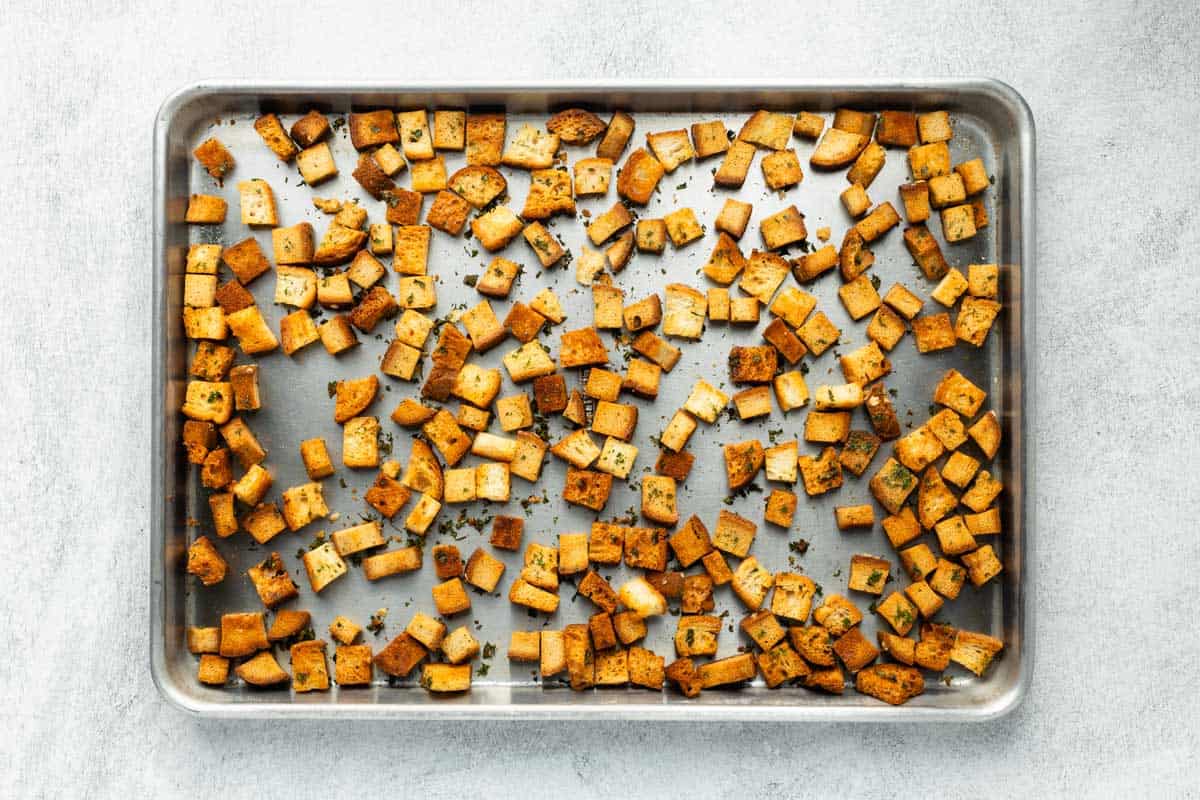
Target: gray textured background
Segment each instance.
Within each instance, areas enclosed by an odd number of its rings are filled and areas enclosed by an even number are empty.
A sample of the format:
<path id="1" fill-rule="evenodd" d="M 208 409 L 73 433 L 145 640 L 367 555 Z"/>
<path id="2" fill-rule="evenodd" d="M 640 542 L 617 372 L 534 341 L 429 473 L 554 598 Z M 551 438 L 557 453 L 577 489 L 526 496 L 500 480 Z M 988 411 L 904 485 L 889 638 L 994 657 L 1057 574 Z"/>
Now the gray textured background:
<path id="1" fill-rule="evenodd" d="M 1072 3 L 1053 11 L 1006 2 L 951 3 L 922 10 L 907 2 L 833 3 L 809 10 L 769 4 L 626 2 L 609 9 L 514 0 L 504 3 L 289 4 L 284 11 L 216 1 L 170 11 L 128 2 L 5 3 L 0 14 L 0 173 L 8 219 L 0 252 L 6 279 L 0 333 L 7 417 L 0 509 L 6 556 L 0 613 L 5 655 L 0 661 L 0 795 L 283 794 L 302 799 L 353 786 L 356 794 L 505 795 L 535 786 L 576 797 L 633 793 L 759 796 L 1023 795 L 1029 793 L 1195 795 L 1198 776 L 1193 760 L 1200 723 L 1193 590 L 1200 547 L 1194 515 L 1200 330 L 1195 119 L 1200 108 L 1197 21 L 1193 3 Z M 1025 704 L 1007 719 L 974 727 L 575 724 L 204 723 L 184 717 L 159 700 L 146 669 L 151 123 L 165 94 L 200 77 L 462 79 L 717 77 L 989 76 L 1007 80 L 1028 98 L 1038 125 L 1039 244 L 1036 460 L 1036 669 Z"/>

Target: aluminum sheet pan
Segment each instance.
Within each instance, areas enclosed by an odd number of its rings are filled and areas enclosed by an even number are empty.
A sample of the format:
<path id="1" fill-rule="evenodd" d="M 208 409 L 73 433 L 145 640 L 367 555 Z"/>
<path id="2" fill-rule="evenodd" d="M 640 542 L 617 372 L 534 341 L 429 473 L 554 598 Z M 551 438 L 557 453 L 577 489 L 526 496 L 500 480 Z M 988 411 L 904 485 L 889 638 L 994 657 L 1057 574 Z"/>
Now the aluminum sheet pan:
<path id="1" fill-rule="evenodd" d="M 1029 108 L 1011 88 L 991 80 L 897 82 L 572 84 L 463 86 L 386 83 L 200 83 L 167 99 L 155 120 L 153 471 L 151 537 L 151 669 L 165 698 L 188 711 L 217 716 L 888 720 L 981 720 L 1004 714 L 1021 702 L 1032 664 L 1030 598 L 1032 376 L 1034 216 L 1034 130 Z M 987 390 L 1006 434 L 995 464 L 1006 488 L 1001 502 L 1004 535 L 990 538 L 1006 565 L 1002 578 L 948 603 L 938 619 L 1003 638 L 1006 648 L 983 679 L 952 665 L 945 681 L 927 672 L 927 692 L 897 709 L 851 690 L 838 698 L 797 687 L 705 691 L 696 699 L 632 688 L 575 692 L 504 657 L 510 631 L 586 621 L 595 608 L 565 583 L 557 614 L 533 618 L 505 598 L 522 556 L 487 547 L 488 528 L 429 535 L 426 546 L 455 541 L 465 557 L 481 544 L 508 564 L 496 597 L 472 593 L 472 610 L 451 620 L 497 648 L 467 695 L 435 697 L 408 680 L 311 694 L 199 685 L 184 637 L 188 625 L 217 625 L 220 613 L 263 608 L 244 571 L 277 549 L 301 586 L 301 596 L 286 606 L 310 610 L 318 637 L 338 613 L 364 624 L 376 609 L 389 609 L 383 634 L 365 638 L 378 650 L 419 610 L 432 613 L 433 569 L 370 583 L 356 569 L 314 597 L 297 556 L 318 530 L 335 531 L 372 510 L 360 499 L 376 471 L 340 468 L 340 428 L 332 421 L 329 381 L 375 373 L 392 328 L 386 322 L 356 350 L 334 359 L 316 344 L 290 358 L 277 351 L 259 359 L 264 408 L 247 419 L 264 446 L 275 482 L 271 495 L 307 479 L 297 450 L 300 439 L 323 435 L 339 468 L 324 484 L 327 501 L 341 515 L 258 547 L 244 532 L 216 543 L 231 567 L 224 583 L 204 589 L 182 569 L 189 540 L 212 529 L 205 496 L 178 445 L 189 348 L 179 323 L 184 255 L 190 241 L 234 243 L 248 234 L 237 218 L 237 179 L 267 178 L 275 192 L 282 225 L 310 220 L 320 235 L 331 219 L 312 207 L 311 195 L 360 199 L 376 223 L 384 212 L 350 177 L 356 156 L 344 127 L 331 140 L 341 175 L 311 191 L 261 143 L 251 124 L 264 111 L 278 111 L 287 125 L 309 106 L 337 115 L 374 108 L 506 108 L 510 136 L 523 121 L 543 126 L 550 111 L 581 104 L 602 115 L 623 108 L 636 116 L 635 147 L 646 133 L 719 118 L 734 132 L 756 108 L 829 112 L 838 107 L 950 110 L 956 132 L 950 148 L 955 162 L 979 155 L 996 182 L 985 194 L 992 223 L 971 241 L 942 247 L 951 265 L 999 262 L 1004 310 L 985 346 L 918 355 L 910 334 L 889 354 L 895 368 L 887 380 L 902 423 L 924 421 L 938 376 L 953 366 Z M 801 569 L 829 593 L 843 592 L 851 554 L 870 553 L 900 562 L 881 531 L 838 533 L 832 506 L 872 502 L 866 482 L 890 449 L 886 444 L 861 480 L 848 474 L 841 490 L 801 502 L 789 532 L 762 522 L 764 495 L 752 493 L 729 503 L 719 444 L 749 438 L 801 439 L 801 453 L 820 449 L 803 441 L 804 409 L 784 417 L 777 407 L 766 421 L 700 426 L 688 447 L 698 460 L 679 497 L 681 520 L 695 512 L 712 527 L 721 508 L 738 512 L 760 523 L 753 553 L 772 570 Z M 805 215 L 810 235 L 827 224 L 837 245 L 850 221 L 838 202 L 845 171 L 817 172 L 807 164 L 812 143 L 793 139 L 806 174 L 801 185 L 782 194 L 766 190 L 757 159 L 741 191 L 713 190 L 711 175 L 720 158 L 686 164 L 665 178 L 642 216 L 658 216 L 689 205 L 709 230 L 702 240 L 659 256 L 638 253 L 615 281 L 631 303 L 675 280 L 701 288 L 710 285 L 699 272 L 713 245 L 712 221 L 728 194 L 754 203 L 754 214 L 742 244 L 746 254 L 758 241 L 758 220 L 794 202 Z M 603 519 L 640 506 L 637 482 L 657 453 L 652 441 L 699 377 L 727 385 L 726 354 L 733 343 L 758 343 L 764 322 L 752 330 L 711 323 L 701 342 L 683 344 L 683 359 L 664 379 L 657 402 L 622 397 L 641 409 L 634 442 L 641 450 L 629 486 L 617 480 Z M 559 532 L 587 531 L 595 515 L 560 501 L 564 465 L 550 456 L 536 487 L 516 478 L 508 506 L 466 506 L 468 515 L 525 514 L 525 542 L 554 543 Z M 514 299 L 528 300 L 541 286 L 552 286 L 564 302 L 569 319 L 543 339 L 557 355 L 559 332 L 591 323 L 590 292 L 576 285 L 573 268 L 542 271 L 520 237 L 501 254 L 528 267 L 508 300 L 492 301 L 501 319 Z M 434 232 L 429 271 L 439 276 L 437 317 L 481 298 L 462 278 L 482 271 L 489 258 L 473 241 Z M 866 319 L 854 324 L 836 297 L 840 279 L 829 274 L 806 288 L 843 333 L 841 344 L 817 359 L 807 357 L 809 387 L 842 380 L 835 355 L 865 343 Z M 900 280 L 925 298 L 932 288 L 911 261 L 898 228 L 873 245 L 883 290 Z M 237 168 L 220 190 L 189 154 L 196 144 L 214 134 L 234 153 Z M 382 377 L 381 396 L 372 409 L 393 437 L 393 458 L 406 459 L 410 440 L 386 415 L 419 385 Z M 218 226 L 185 226 L 182 211 L 191 192 L 218 193 L 230 201 L 229 222 Z M 735 625 L 746 612 L 727 586 L 717 590 L 717 613 L 729 611 L 718 654 L 726 657 L 749 643 Z M 874 203 L 889 199 L 908 174 L 903 150 L 891 149 L 871 192 Z M 675 616 L 650 619 L 647 646 L 671 660 Z M 273 281 L 268 274 L 250 286 L 273 329 L 285 310 L 272 304 Z M 559 217 L 552 228 L 576 256 L 586 240 L 582 223 Z M 528 187 L 528 173 L 505 168 L 511 205 L 519 211 Z M 615 199 L 615 185 L 606 197 L 579 200 L 579 211 L 603 212 Z M 496 367 L 512 341 L 471 360 Z M 621 567 L 599 570 L 615 583 L 635 573 Z M 566 147 L 571 161 L 594 154 L 592 147 Z M 544 492 L 549 502 L 522 507 L 517 500 Z M 462 153 L 445 153 L 448 173 L 462 165 Z M 549 423 L 552 441 L 567 429 L 557 417 Z M 802 557 L 788 546 L 802 537 L 811 545 Z M 863 629 L 873 640 L 877 617 L 868 613 Z M 404 511 L 384 533 L 399 536 Z M 270 253 L 269 230 L 254 235 Z M 447 506 L 440 519 L 455 518 L 461 507 Z M 864 611 L 872 598 L 851 593 Z M 506 375 L 502 395 L 516 391 Z M 854 427 L 869 427 L 860 411 Z"/>

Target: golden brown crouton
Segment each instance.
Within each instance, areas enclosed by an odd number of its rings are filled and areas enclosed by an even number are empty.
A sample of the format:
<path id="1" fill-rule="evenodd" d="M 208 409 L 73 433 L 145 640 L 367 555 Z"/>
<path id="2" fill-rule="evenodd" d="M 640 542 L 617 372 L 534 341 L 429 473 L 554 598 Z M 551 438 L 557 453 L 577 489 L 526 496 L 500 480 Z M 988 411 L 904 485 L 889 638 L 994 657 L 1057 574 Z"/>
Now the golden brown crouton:
<path id="1" fill-rule="evenodd" d="M 596 155 L 601 158 L 605 158 L 615 162 L 619 159 L 632 135 L 635 127 L 634 119 L 628 114 L 622 111 L 615 111 L 600 142 L 598 143 Z"/>
<path id="2" fill-rule="evenodd" d="M 665 172 L 663 165 L 644 149 L 640 148 L 632 152 L 618 173 L 617 190 L 620 195 L 639 205 L 646 205 Z"/>
<path id="3" fill-rule="evenodd" d="M 774 347 L 767 345 L 759 346 L 735 346 L 731 349 L 727 360 L 730 372 L 731 382 L 736 385 L 753 384 L 767 384 L 773 380 L 778 365 L 777 352 Z"/>
<path id="4" fill-rule="evenodd" d="M 227 563 L 208 538 L 200 535 L 187 550 L 187 572 L 198 577 L 204 586 L 211 586 L 221 582 L 225 577 L 227 569 Z"/>
<path id="5" fill-rule="evenodd" d="M 860 671 L 856 677 L 855 688 L 860 692 L 877 698 L 893 705 L 901 705 L 924 691 L 924 680 L 919 670 L 909 666 L 893 664 L 880 664 Z"/>
<path id="6" fill-rule="evenodd" d="M 482 114 L 468 114 L 466 120 L 466 145 L 465 156 L 467 165 L 480 165 L 494 167 L 500 164 L 505 138 L 506 118 L 504 113 L 486 113 Z"/>
<path id="7" fill-rule="evenodd" d="M 416 666 L 426 658 L 428 654 L 422 645 L 408 633 L 404 632 L 393 639 L 378 653 L 374 657 L 374 665 L 388 675 L 399 678 L 407 677 Z"/>
<path id="8" fill-rule="evenodd" d="M 296 156 L 298 149 L 295 143 L 289 138 L 277 116 L 273 114 L 267 114 L 255 120 L 254 127 L 264 142 L 276 155 L 282 161 L 287 162 Z"/>
<path id="9" fill-rule="evenodd" d="M 270 652 L 262 652 L 235 668 L 236 674 L 246 683 L 257 686 L 272 686 L 286 681 L 289 677 L 287 672 L 283 670 Z"/>
<path id="10" fill-rule="evenodd" d="M 607 129 L 605 123 L 593 113 L 581 108 L 568 108 L 554 114 L 546 123 L 547 130 L 559 136 L 564 143 L 571 145 L 587 145 Z"/>
<path id="11" fill-rule="evenodd" d="M 723 452 L 727 477 L 730 491 L 734 492 L 746 485 L 754 478 L 762 467 L 765 459 L 765 454 L 761 444 L 757 439 L 728 444 L 723 447 Z"/>

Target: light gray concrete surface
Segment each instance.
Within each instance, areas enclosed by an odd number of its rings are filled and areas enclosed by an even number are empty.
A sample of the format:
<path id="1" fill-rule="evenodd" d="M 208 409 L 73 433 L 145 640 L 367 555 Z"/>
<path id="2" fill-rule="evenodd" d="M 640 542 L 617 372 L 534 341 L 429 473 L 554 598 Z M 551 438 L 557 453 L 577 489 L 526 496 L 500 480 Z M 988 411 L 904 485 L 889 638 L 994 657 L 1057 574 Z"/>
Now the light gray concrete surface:
<path id="1" fill-rule="evenodd" d="M 1033 794 L 1196 796 L 1198 719 L 1194 593 L 1200 542 L 1195 521 L 1200 334 L 1195 123 L 1200 104 L 1194 3 L 948 3 L 922 9 L 910 2 L 678 4 L 637 0 L 566 7 L 545 0 L 496 3 L 251 3 L 10 2 L 0 12 L 0 173 L 8 216 L 0 250 L 6 303 L 0 321 L 6 427 L 0 503 L 5 561 L 0 620 L 6 654 L 0 661 L 0 792 L 3 796 L 380 795 L 749 796 L 1026 796 Z M 1037 119 L 1039 204 L 1036 508 L 1036 670 L 1031 693 L 1010 718 L 971 727 L 576 724 L 205 723 L 185 717 L 160 701 L 147 673 L 147 549 L 151 128 L 154 111 L 167 92 L 202 77 L 460 79 L 973 76 L 1001 77 L 1025 95 Z"/>

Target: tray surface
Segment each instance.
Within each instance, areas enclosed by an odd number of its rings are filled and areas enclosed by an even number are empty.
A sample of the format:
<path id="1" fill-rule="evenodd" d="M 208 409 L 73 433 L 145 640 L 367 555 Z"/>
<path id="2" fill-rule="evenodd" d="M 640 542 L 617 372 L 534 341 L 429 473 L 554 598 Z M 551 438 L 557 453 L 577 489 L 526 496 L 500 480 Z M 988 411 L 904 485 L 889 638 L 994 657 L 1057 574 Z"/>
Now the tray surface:
<path id="1" fill-rule="evenodd" d="M 163 105 L 156 133 L 156 254 L 155 517 L 152 532 L 152 668 L 159 687 L 178 706 L 210 714 L 565 716 L 585 713 L 630 717 L 732 717 L 859 719 L 981 719 L 1004 713 L 1020 701 L 1029 674 L 1027 448 L 1029 377 L 1022 368 L 1032 334 L 1023 301 L 1032 291 L 1032 126 L 1020 97 L 992 81 L 948 84 L 772 87 L 571 87 L 390 90 L 380 86 L 353 91 L 317 86 L 204 86 L 182 92 Z M 929 223 L 951 265 L 1000 262 L 1003 311 L 985 346 L 918 355 L 910 333 L 889 355 L 894 371 L 886 378 L 904 433 L 928 418 L 933 388 L 946 369 L 956 368 L 990 394 L 985 404 L 1001 416 L 1006 440 L 992 467 L 1004 482 L 1002 536 L 988 538 L 1006 564 L 1003 578 L 946 603 L 937 620 L 1003 638 L 1007 649 L 982 679 L 952 664 L 944 681 L 928 672 L 926 693 L 896 710 L 849 690 L 837 698 L 795 687 L 707 691 L 695 700 L 632 688 L 572 692 L 556 680 L 541 684 L 534 665 L 507 661 L 508 633 L 583 622 L 597 609 L 564 581 L 558 613 L 534 616 L 507 601 L 507 588 L 520 570 L 522 555 L 489 547 L 490 519 L 499 513 L 525 517 L 525 543 L 555 544 L 558 532 L 587 532 L 597 515 L 559 499 L 566 465 L 549 454 L 537 485 L 513 477 L 510 503 L 446 505 L 437 522 L 467 519 L 465 524 L 432 528 L 426 540 L 426 565 L 415 573 L 368 582 L 358 567 L 314 596 L 298 556 L 319 529 L 328 533 L 378 515 L 361 499 L 377 472 L 340 467 L 341 429 L 332 419 L 331 380 L 380 374 L 381 394 L 368 413 L 379 416 L 394 459 L 407 461 L 410 433 L 386 418 L 401 398 L 418 395 L 419 385 L 381 376 L 377 366 L 391 336 L 390 321 L 360 339 L 363 345 L 335 359 L 315 344 L 289 358 L 280 352 L 237 361 L 259 363 L 264 409 L 244 416 L 267 451 L 275 500 L 282 489 L 307 481 L 297 448 L 301 439 L 325 437 L 338 472 L 322 482 L 328 507 L 340 515 L 258 546 L 244 532 L 220 541 L 212 533 L 205 492 L 179 452 L 180 405 L 190 351 L 178 325 L 183 251 L 189 241 L 233 243 L 251 234 L 237 219 L 237 180 L 262 177 L 273 187 L 282 225 L 308 220 L 320 236 L 332 218 L 312 207 L 311 196 L 359 199 L 373 222 L 383 222 L 384 203 L 372 200 L 350 176 L 357 156 L 344 126 L 330 139 L 340 176 L 311 189 L 265 147 L 251 124 L 262 110 L 278 110 L 286 126 L 311 104 L 337 118 L 352 109 L 508 106 L 508 137 L 525 121 L 542 129 L 551 110 L 583 103 L 606 119 L 611 108 L 630 109 L 638 124 L 628 152 L 649 132 L 686 128 L 693 122 L 720 119 L 735 133 L 754 108 L 831 112 L 836 106 L 952 111 L 954 163 L 979 155 L 996 181 L 984 196 L 993 222 L 971 241 L 947 245 L 936 220 Z M 220 613 L 263 609 L 244 571 L 277 549 L 301 590 L 285 607 L 309 610 L 319 639 L 339 613 L 363 625 L 379 609 L 388 609 L 383 632 L 364 638 L 378 651 L 419 610 L 433 615 L 430 546 L 454 542 L 465 558 L 479 545 L 508 565 L 493 596 L 471 589 L 472 609 L 447 621 L 451 630 L 465 623 L 480 642 L 495 644 L 495 657 L 474 661 L 473 691 L 458 697 L 432 697 L 410 680 L 390 682 L 377 672 L 375 686 L 309 694 L 199 685 L 182 636 L 188 625 L 218 625 Z M 837 532 L 832 507 L 874 502 L 866 483 L 891 450 L 885 442 L 866 473 L 827 495 L 801 499 L 794 524 L 787 532 L 763 521 L 764 498 L 773 486 L 760 474 L 755 492 L 729 497 L 720 445 L 755 437 L 769 444 L 799 438 L 801 453 L 817 454 L 821 447 L 802 441 L 807 406 L 783 415 L 775 403 L 770 417 L 746 423 L 726 417 L 713 427 L 701 423 L 688 446 L 697 462 L 679 493 L 680 519 L 697 513 L 712 530 L 720 510 L 731 510 L 759 523 L 752 553 L 772 571 L 802 571 L 829 593 L 847 594 L 865 611 L 873 598 L 845 589 L 851 554 L 869 553 L 892 561 L 890 591 L 908 584 L 878 523 L 870 532 Z M 755 204 L 741 247 L 746 255 L 758 244 L 758 220 L 793 203 L 805 214 L 811 243 L 818 228 L 830 226 L 835 247 L 851 221 L 838 202 L 846 171 L 818 172 L 807 164 L 813 143 L 792 138 L 805 173 L 801 185 L 782 193 L 766 190 L 757 158 L 741 190 L 713 189 L 711 174 L 721 157 L 689 162 L 665 177 L 641 217 L 656 217 L 689 206 L 708 230 L 701 240 L 658 256 L 638 253 L 614 280 L 629 304 L 678 281 L 704 290 L 714 285 L 699 273 L 715 241 L 712 222 L 727 196 Z M 637 461 L 628 483 L 617 480 L 601 520 L 621 517 L 640 508 L 639 480 L 653 465 L 657 450 L 652 442 L 701 377 L 733 395 L 725 363 L 730 345 L 760 344 L 766 309 L 758 326 L 709 325 L 701 341 L 679 343 L 684 357 L 663 379 L 656 402 L 622 393 L 621 402 L 638 405 Z M 491 300 L 498 316 L 547 285 L 563 300 L 568 320 L 540 338 L 557 357 L 560 332 L 591 324 L 591 292 L 576 283 L 573 264 L 543 272 L 520 236 L 500 254 L 526 266 L 508 300 Z M 483 300 L 463 279 L 483 271 L 492 256 L 471 239 L 433 232 L 428 271 L 439 278 L 436 318 Z M 866 319 L 853 323 L 837 297 L 840 277 L 827 275 L 803 287 L 843 333 L 839 345 L 817 358 L 806 356 L 808 387 L 843 381 L 836 357 L 866 343 Z M 881 293 L 899 281 L 927 300 L 934 284 L 924 279 L 904 248 L 900 227 L 873 244 Z M 180 567 L 188 541 L 206 532 L 229 562 L 229 577 L 216 587 L 200 587 Z M 230 201 L 229 220 L 221 226 L 187 226 L 173 217 L 190 192 L 216 193 Z M 583 213 L 600 214 L 617 199 L 614 183 L 606 197 L 577 199 L 580 218 L 556 217 L 551 228 L 577 258 L 586 242 Z M 189 153 L 210 135 L 222 140 L 238 164 L 220 189 Z M 727 586 L 716 589 L 716 614 L 726 613 L 718 658 L 751 643 L 736 627 L 746 611 Z M 872 201 L 901 206 L 895 188 L 909 178 L 903 149 L 888 148 L 886 164 L 871 189 Z M 676 615 L 651 618 L 645 646 L 672 660 Z M 274 281 L 266 274 L 249 286 L 272 329 L 288 309 L 272 304 Z M 512 339 L 469 361 L 504 373 L 501 397 L 520 392 L 500 366 L 500 357 L 518 344 Z M 508 205 L 519 212 L 529 187 L 528 172 L 501 167 L 508 181 Z M 640 572 L 620 566 L 597 569 L 616 586 Z M 405 508 L 383 531 L 403 544 Z M 547 423 L 552 444 L 572 428 L 556 415 Z M 622 349 L 606 331 L 613 370 L 623 371 Z M 593 145 L 566 148 L 569 163 L 595 154 Z M 442 151 L 449 174 L 464 164 L 462 153 Z M 868 612 L 862 627 L 872 641 L 881 619 Z M 582 387 L 584 371 L 567 370 L 568 387 Z M 870 429 L 863 412 L 856 410 L 852 427 Z M 253 233 L 270 254 L 270 231 Z M 470 455 L 460 466 L 482 463 Z"/>

